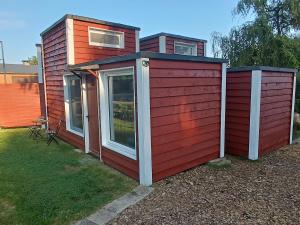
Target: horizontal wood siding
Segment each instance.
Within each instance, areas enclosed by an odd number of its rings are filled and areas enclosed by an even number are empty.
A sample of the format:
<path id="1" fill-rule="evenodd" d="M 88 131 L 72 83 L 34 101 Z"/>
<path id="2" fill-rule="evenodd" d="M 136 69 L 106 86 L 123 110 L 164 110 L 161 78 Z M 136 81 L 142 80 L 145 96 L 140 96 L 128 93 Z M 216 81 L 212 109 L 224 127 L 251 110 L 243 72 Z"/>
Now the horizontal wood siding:
<path id="1" fill-rule="evenodd" d="M 226 108 L 226 123 L 225 130 L 226 128 L 225 137 L 225 151 L 226 153 L 248 157 L 249 145 L 249 132 L 250 112 L 251 90 L 251 72 L 227 72 Z"/>
<path id="2" fill-rule="evenodd" d="M 166 53 L 169 54 L 174 54 L 174 45 L 175 41 L 187 43 L 194 44 L 196 43 L 197 45 L 197 55 L 200 56 L 204 56 L 204 42 L 198 41 L 199 42 L 187 40 L 185 39 L 180 39 L 166 36 Z"/>
<path id="3" fill-rule="evenodd" d="M 140 41 L 140 50 L 143 51 L 159 52 L 159 37 L 157 37 L 143 41 Z"/>
<path id="4" fill-rule="evenodd" d="M 44 64 L 47 100 L 47 105 L 49 124 L 50 128 L 54 130 L 60 119 L 65 121 L 64 98 L 63 75 L 66 71 L 67 63 L 66 33 L 65 21 L 63 21 L 45 34 L 42 36 L 43 42 Z M 67 131 L 66 130 L 64 125 L 60 131 L 59 136 L 66 141 L 79 148 L 84 150 L 84 139 L 81 137 Z"/>
<path id="5" fill-rule="evenodd" d="M 101 150 L 101 154 L 103 162 L 108 165 L 133 178 L 137 180 L 139 179 L 139 174 L 138 147 L 138 135 L 136 135 L 136 138 L 137 160 L 134 160 L 120 154 L 107 148 L 102 145 Z M 100 70 L 112 69 L 125 67 L 129 67 L 134 66 L 135 68 L 136 62 L 134 61 L 130 61 L 126 62 L 116 63 L 104 65 L 101 66 Z M 137 116 L 137 112 L 136 115 L 136 123 L 138 122 Z M 136 131 L 138 128 L 138 124 L 137 124 L 136 125 Z M 136 71 L 135 73 L 135 82 L 136 80 Z M 135 84 L 136 86 L 136 81 Z"/>
<path id="6" fill-rule="evenodd" d="M 271 151 L 279 148 L 285 145 L 289 144 L 290 127 L 291 111 L 292 97 L 293 87 L 293 73 L 272 72 L 268 72 L 262 71 L 262 81 L 261 104 L 260 127 L 259 156 Z"/>
<path id="7" fill-rule="evenodd" d="M 33 125 L 33 121 L 40 117 L 41 115 L 39 85 L 38 83 L 23 83 L 21 84 L 0 84 L 0 127 L 10 128 L 13 127 L 20 127 L 29 126 Z"/>
<path id="8" fill-rule="evenodd" d="M 136 52 L 136 41 L 135 30 L 128 29 L 93 23 L 84 21 L 76 20 L 74 18 L 74 44 L 75 64 L 81 63 L 93 60 L 98 60 L 115 56 L 124 55 Z M 99 28 L 109 30 L 124 32 L 125 40 L 125 45 L 123 49 L 115 48 L 101 47 L 89 45 L 89 41 L 88 30 L 89 27 Z"/>
<path id="9" fill-rule="evenodd" d="M 219 157 L 220 137 L 221 77 L 221 64 L 212 64 L 189 62 L 154 60 L 150 59 L 150 101 L 151 123 L 153 180 L 157 181 L 166 177 L 196 166 L 200 164 Z"/>

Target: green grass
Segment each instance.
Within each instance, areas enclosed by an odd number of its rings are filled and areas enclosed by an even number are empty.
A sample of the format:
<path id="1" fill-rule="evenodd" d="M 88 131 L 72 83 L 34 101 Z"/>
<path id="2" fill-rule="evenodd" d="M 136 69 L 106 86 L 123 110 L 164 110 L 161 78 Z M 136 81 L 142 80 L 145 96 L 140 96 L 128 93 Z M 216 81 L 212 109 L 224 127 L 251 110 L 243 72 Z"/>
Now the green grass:
<path id="1" fill-rule="evenodd" d="M 0 130 L 0 225 L 45 225 L 52 224 L 59 225 L 70 224 L 70 222 L 83 218 L 107 203 L 133 189 L 138 183 L 105 166 L 98 161 L 87 155 L 79 153 L 74 151 L 72 146 L 60 141 L 60 145 L 52 144 L 48 147 L 43 140 L 38 142 L 29 139 L 27 133 L 27 129 L 11 129 L 7 130 Z"/>

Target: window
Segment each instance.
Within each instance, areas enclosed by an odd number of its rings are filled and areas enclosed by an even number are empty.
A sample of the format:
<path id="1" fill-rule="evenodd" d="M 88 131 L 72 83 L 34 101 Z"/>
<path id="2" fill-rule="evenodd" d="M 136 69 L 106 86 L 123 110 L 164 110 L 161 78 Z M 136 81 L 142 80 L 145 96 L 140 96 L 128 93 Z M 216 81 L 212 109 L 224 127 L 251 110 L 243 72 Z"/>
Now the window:
<path id="1" fill-rule="evenodd" d="M 119 153 L 134 159 L 136 158 L 136 140 L 135 117 L 135 96 L 134 92 L 133 69 L 114 70 L 101 73 L 101 84 L 103 88 L 100 95 L 101 113 L 101 121 L 103 125 L 102 127 L 103 145 L 112 150 L 119 152 Z"/>
<path id="2" fill-rule="evenodd" d="M 89 43 L 90 45 L 106 47 L 117 48 L 124 48 L 124 33 L 122 32 L 112 31 L 95 28 L 89 28 Z"/>
<path id="3" fill-rule="evenodd" d="M 77 76 L 71 75 L 67 75 L 64 77 L 65 85 L 65 105 L 66 117 L 67 129 L 72 132 L 81 135 L 83 134 L 83 119 L 82 108 L 81 87 L 81 80 Z"/>
<path id="4" fill-rule="evenodd" d="M 174 53 L 177 54 L 186 55 L 190 55 L 197 56 L 197 44 L 192 44 L 179 42 L 175 42 L 174 45 Z"/>

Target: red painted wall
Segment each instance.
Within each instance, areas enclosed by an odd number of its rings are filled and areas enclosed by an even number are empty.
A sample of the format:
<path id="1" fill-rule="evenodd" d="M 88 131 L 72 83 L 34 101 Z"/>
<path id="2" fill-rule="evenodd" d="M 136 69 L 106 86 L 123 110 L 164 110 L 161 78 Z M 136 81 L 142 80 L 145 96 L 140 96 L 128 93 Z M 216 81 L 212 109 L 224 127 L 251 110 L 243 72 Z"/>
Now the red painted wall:
<path id="1" fill-rule="evenodd" d="M 81 63 L 93 60 L 98 60 L 115 56 L 124 55 L 136 52 L 136 45 L 135 30 L 121 28 L 104 25 L 88 22 L 76 20 L 74 18 L 74 40 L 75 60 L 75 64 Z M 110 30 L 124 32 L 125 40 L 125 45 L 124 49 L 93 46 L 89 45 L 88 32 L 88 27 L 100 28 Z"/>
<path id="2" fill-rule="evenodd" d="M 147 40 L 143 41 L 140 41 L 140 50 L 143 51 L 159 52 L 159 38 L 157 37 Z"/>
<path id="3" fill-rule="evenodd" d="M 293 86 L 293 73 L 273 72 L 267 72 L 263 71 L 262 76 L 262 83 L 261 104 L 260 127 L 259 155 L 261 155 L 289 144 L 290 129 L 291 111 L 292 98 Z"/>
<path id="4" fill-rule="evenodd" d="M 151 103 L 150 107 L 151 117 L 153 180 L 156 181 L 219 157 L 220 139 L 220 122 L 221 100 L 221 64 L 198 63 L 192 62 L 155 60 L 150 59 L 150 93 Z"/>
<path id="5" fill-rule="evenodd" d="M 226 153 L 248 157 L 249 145 L 249 130 L 250 112 L 251 90 L 251 70 L 246 72 L 227 72 L 227 78 L 226 109 L 226 116 L 225 149 Z"/>
<path id="6" fill-rule="evenodd" d="M 63 76 L 66 71 L 67 63 L 66 33 L 65 21 L 63 21 L 45 34 L 42 36 L 43 41 L 44 63 L 45 79 L 46 85 L 47 103 L 48 117 L 49 121 L 49 125 L 51 129 L 55 129 L 56 126 L 61 119 L 65 121 L 64 100 Z M 75 146 L 81 149 L 84 149 L 84 142 L 83 138 L 65 130 L 65 126 L 64 125 L 60 131 L 60 137 Z"/>
<path id="7" fill-rule="evenodd" d="M 23 83 L 21 84 L 0 84 L 0 127 L 10 128 L 13 127 L 18 127 L 29 126 L 33 125 L 33 120 L 35 120 L 41 116 L 39 86 L 37 83 Z"/>
<path id="8" fill-rule="evenodd" d="M 175 41 L 182 42 L 186 43 L 193 44 L 197 43 L 197 55 L 200 56 L 204 56 L 204 42 L 198 42 L 182 39 L 180 39 L 166 36 L 166 53 L 169 54 L 174 54 L 174 45 Z"/>

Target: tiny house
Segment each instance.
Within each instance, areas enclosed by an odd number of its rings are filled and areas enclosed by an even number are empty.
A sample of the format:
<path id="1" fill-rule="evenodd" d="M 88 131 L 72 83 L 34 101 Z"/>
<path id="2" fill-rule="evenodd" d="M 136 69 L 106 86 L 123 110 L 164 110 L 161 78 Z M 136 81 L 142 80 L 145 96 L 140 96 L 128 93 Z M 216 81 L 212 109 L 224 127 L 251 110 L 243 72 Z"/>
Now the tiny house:
<path id="1" fill-rule="evenodd" d="M 258 66 L 253 67 L 249 67 L 231 68 L 227 70 L 226 112 L 226 139 L 225 143 L 226 153 L 247 157 L 252 160 L 257 160 L 260 156 L 286 145 L 292 143 L 294 106 L 295 96 L 296 74 L 297 70 L 293 69 Z"/>
<path id="2" fill-rule="evenodd" d="M 65 121 L 65 127 L 60 134 L 61 138 L 90 154 L 99 158 L 106 164 L 137 180 L 142 184 L 149 185 L 154 182 L 209 161 L 224 156 L 225 101 L 226 83 L 226 60 L 210 58 L 198 55 L 192 56 L 139 51 L 139 28 L 121 24 L 114 23 L 73 15 L 67 15 L 42 33 L 44 63 L 45 89 L 49 126 L 55 126 L 61 119 Z"/>
<path id="3" fill-rule="evenodd" d="M 140 47 L 141 51 L 149 51 L 170 54 L 190 55 L 193 56 L 206 56 L 206 45 L 207 41 L 202 39 L 195 38 L 178 35 L 167 33 L 160 33 L 149 36 L 140 39 Z"/>

